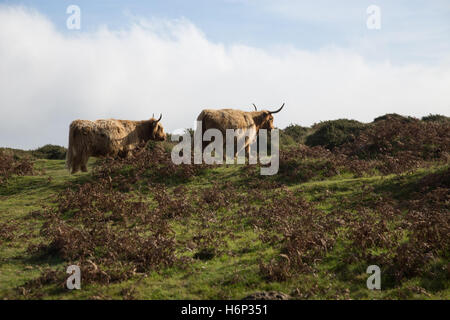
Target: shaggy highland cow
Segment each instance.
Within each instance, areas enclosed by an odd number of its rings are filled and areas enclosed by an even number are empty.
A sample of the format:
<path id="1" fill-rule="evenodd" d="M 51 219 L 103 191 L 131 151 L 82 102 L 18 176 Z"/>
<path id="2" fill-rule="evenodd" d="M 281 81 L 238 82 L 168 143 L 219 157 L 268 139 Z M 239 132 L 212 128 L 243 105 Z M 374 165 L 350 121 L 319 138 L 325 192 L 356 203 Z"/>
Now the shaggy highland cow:
<path id="1" fill-rule="evenodd" d="M 152 118 L 148 120 L 140 121 L 121 120 L 113 119 L 91 121 L 87 120 L 75 120 L 70 124 L 69 137 L 69 143 L 66 160 L 67 167 L 72 174 L 77 172 L 81 169 L 85 173 L 87 170 L 87 163 L 90 156 L 98 156 L 127 157 L 132 149 L 136 148 L 140 144 L 152 140 L 162 141 L 166 139 L 166 135 L 160 122 L 162 114 L 159 119 Z"/>
<path id="2" fill-rule="evenodd" d="M 202 138 L 206 130 L 211 129 L 217 129 L 221 132 L 223 136 L 226 136 L 226 129 L 243 129 L 243 135 L 248 135 L 248 137 L 245 141 L 244 145 L 247 155 L 249 154 L 249 147 L 256 137 L 260 129 L 270 130 L 274 129 L 273 120 L 274 119 L 272 115 L 281 111 L 284 107 L 284 103 L 277 111 L 272 111 L 264 110 L 258 111 L 255 105 L 253 104 L 255 111 L 250 112 L 232 109 L 224 109 L 216 110 L 206 109 L 201 112 L 196 121 L 201 125 L 202 134 Z M 202 151 L 210 143 L 203 141 Z M 239 151 L 235 148 L 236 153 Z"/>

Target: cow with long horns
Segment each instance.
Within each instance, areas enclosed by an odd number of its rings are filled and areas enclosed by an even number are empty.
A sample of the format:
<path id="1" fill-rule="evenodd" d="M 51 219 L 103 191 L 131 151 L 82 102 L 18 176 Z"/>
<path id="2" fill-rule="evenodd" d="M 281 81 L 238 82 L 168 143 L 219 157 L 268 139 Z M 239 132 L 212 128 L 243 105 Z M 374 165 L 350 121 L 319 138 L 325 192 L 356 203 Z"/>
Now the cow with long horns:
<path id="1" fill-rule="evenodd" d="M 152 140 L 162 141 L 166 139 L 166 135 L 160 122 L 162 115 L 158 119 L 152 118 L 148 120 L 140 121 L 122 120 L 112 119 L 91 121 L 87 120 L 75 120 L 70 124 L 69 135 L 69 144 L 66 159 L 66 164 L 71 173 L 77 173 L 80 169 L 85 173 L 87 170 L 87 163 L 90 156 L 115 156 L 125 157 L 129 155 L 132 150 L 142 143 Z"/>
<path id="2" fill-rule="evenodd" d="M 218 129 L 225 137 L 227 129 L 242 129 L 247 132 L 251 132 L 244 144 L 248 156 L 249 153 L 249 146 L 255 139 L 260 129 L 270 130 L 274 129 L 273 120 L 273 115 L 281 111 L 285 105 L 284 103 L 278 110 L 272 111 L 264 110 L 258 111 L 256 106 L 253 104 L 255 111 L 244 111 L 232 109 L 222 109 L 218 110 L 206 109 L 201 112 L 197 119 L 197 122 L 201 127 L 202 138 L 206 130 L 210 129 Z M 209 142 L 203 142 L 202 149 L 203 150 Z"/>

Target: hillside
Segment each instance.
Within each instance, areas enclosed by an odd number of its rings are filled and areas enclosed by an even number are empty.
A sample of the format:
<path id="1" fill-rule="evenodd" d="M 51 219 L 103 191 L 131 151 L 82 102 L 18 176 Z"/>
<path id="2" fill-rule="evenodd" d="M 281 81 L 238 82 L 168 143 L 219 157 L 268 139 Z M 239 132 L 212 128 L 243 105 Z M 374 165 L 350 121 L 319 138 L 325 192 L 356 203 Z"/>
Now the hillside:
<path id="1" fill-rule="evenodd" d="M 0 189 L 0 297 L 10 299 L 241 299 L 256 292 L 277 291 L 298 299 L 450 299 L 450 223 L 448 214 L 450 207 L 449 122 L 394 119 L 388 117 L 367 125 L 345 122 L 320 124 L 312 128 L 291 127 L 281 134 L 280 172 L 274 176 L 259 176 L 259 166 L 239 165 L 217 166 L 173 165 L 170 160 L 170 143 L 151 143 L 126 160 L 91 159 L 88 173 L 69 175 L 62 160 L 32 159 L 32 170 L 5 173 Z M 65 289 L 66 268 L 73 263 L 81 267 L 82 290 Z M 367 290 L 367 267 L 374 264 L 380 266 L 382 273 L 382 291 Z M 19 167 L 18 163 L 3 168 Z"/>

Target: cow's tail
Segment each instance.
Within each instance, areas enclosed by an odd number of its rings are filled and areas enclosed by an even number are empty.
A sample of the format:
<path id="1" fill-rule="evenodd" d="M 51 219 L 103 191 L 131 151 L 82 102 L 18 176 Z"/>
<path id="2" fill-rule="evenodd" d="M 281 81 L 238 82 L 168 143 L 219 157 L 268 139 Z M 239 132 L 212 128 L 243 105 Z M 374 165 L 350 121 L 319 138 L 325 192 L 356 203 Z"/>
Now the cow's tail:
<path id="1" fill-rule="evenodd" d="M 72 173 L 76 173 L 85 162 L 88 150 L 87 146 L 86 135 L 83 134 L 82 129 L 78 123 L 75 121 L 71 123 L 69 130 L 69 139 L 68 148 L 66 156 L 66 168 Z"/>
<path id="2" fill-rule="evenodd" d="M 76 154 L 75 145 L 75 136 L 74 138 L 75 132 L 75 127 L 72 122 L 69 129 L 69 136 L 68 149 L 66 155 L 66 166 L 69 171 L 72 171 Z"/>
<path id="3" fill-rule="evenodd" d="M 196 134 L 195 138 L 200 139 L 202 147 L 202 153 L 206 144 L 203 141 L 204 134 L 206 130 L 205 115 L 205 111 L 202 111 L 197 118 L 197 125 Z M 199 124 L 201 126 L 201 130 L 199 132 L 198 129 Z M 200 136 L 196 136 L 200 134 L 202 135 Z"/>

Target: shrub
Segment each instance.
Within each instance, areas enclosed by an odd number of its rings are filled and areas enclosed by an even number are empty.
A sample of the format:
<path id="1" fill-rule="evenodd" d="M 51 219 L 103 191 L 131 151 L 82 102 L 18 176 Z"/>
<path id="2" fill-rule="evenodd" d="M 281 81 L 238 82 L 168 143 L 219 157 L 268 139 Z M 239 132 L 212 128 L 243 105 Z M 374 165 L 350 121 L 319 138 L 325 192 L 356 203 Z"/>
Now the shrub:
<path id="1" fill-rule="evenodd" d="M 306 127 L 304 127 L 297 125 L 291 124 L 281 131 L 280 129 L 280 144 L 285 146 L 290 145 L 297 145 L 301 143 L 304 143 L 304 141 L 310 129 Z"/>
<path id="2" fill-rule="evenodd" d="M 390 114 L 386 114 L 382 116 L 380 116 L 374 119 L 374 123 L 379 121 L 388 120 L 395 120 L 403 122 L 408 122 L 412 120 L 414 120 L 414 118 L 410 117 L 406 117 L 398 114 L 396 113 L 392 113 Z"/>
<path id="3" fill-rule="evenodd" d="M 31 175 L 35 174 L 33 162 L 29 158 L 17 159 L 14 155 L 10 154 L 0 151 L 0 182 L 6 182 L 11 175 Z"/>
<path id="4" fill-rule="evenodd" d="M 259 236 L 262 241 L 279 249 L 281 253 L 277 259 L 273 259 L 267 264 L 260 261 L 260 271 L 263 277 L 270 281 L 285 281 L 295 273 L 311 272 L 315 266 L 334 245 L 335 241 L 336 217 L 332 215 L 327 215 L 316 209 L 302 197 L 287 189 L 283 189 L 272 195 L 271 201 L 267 201 L 260 207 L 245 208 L 246 213 L 250 218 L 255 230 L 259 231 Z"/>
<path id="5" fill-rule="evenodd" d="M 395 119 L 387 121 L 379 121 L 372 124 L 358 136 L 355 140 L 344 145 L 341 151 L 348 155 L 355 155 L 362 159 L 378 159 L 386 162 L 397 163 L 416 162 L 424 160 L 432 160 L 441 159 L 447 162 L 448 151 L 450 148 L 450 127 L 448 123 L 434 122 L 425 122 L 415 119 L 411 119 L 406 122 L 402 120 Z"/>
<path id="6" fill-rule="evenodd" d="M 17 160 L 25 158 L 29 158 L 32 157 L 31 151 L 21 150 L 22 149 L 4 148 L 0 148 L 0 153 L 2 153 L 4 155 L 8 155 L 13 156 L 14 159 Z"/>
<path id="7" fill-rule="evenodd" d="M 398 191 L 382 191 L 366 185 L 357 193 L 349 197 L 344 196 L 336 203 L 337 207 L 329 213 L 314 207 L 312 203 L 302 198 L 301 191 L 296 193 L 288 189 L 280 189 L 270 196 L 266 196 L 260 206 L 248 206 L 242 209 L 241 215 L 247 217 L 259 234 L 261 241 L 279 249 L 280 254 L 267 263 L 260 261 L 260 273 L 267 281 L 286 281 L 300 273 L 309 273 L 317 270 L 317 264 L 325 257 L 331 258 L 338 252 L 343 265 L 336 265 L 336 271 L 341 272 L 349 265 L 360 267 L 375 264 L 382 266 L 387 283 L 397 284 L 416 276 L 422 276 L 435 263 L 441 261 L 444 267 L 436 275 L 447 273 L 445 266 L 450 248 L 449 184 L 450 168 L 436 173 L 429 174 L 417 181 L 408 182 L 409 177 L 403 175 L 400 179 L 406 181 L 402 188 L 414 190 L 402 196 L 391 197 Z"/>
<path id="8" fill-rule="evenodd" d="M 67 149 L 65 147 L 54 145 L 48 144 L 33 151 L 32 150 L 32 155 L 37 158 L 41 159 L 60 160 L 64 160 L 66 156 Z"/>
<path id="9" fill-rule="evenodd" d="M 132 151 L 132 156 L 125 158 L 104 158 L 99 160 L 94 168 L 93 175 L 96 178 L 103 178 L 112 179 L 115 186 L 119 186 L 124 191 L 129 191 L 133 184 L 139 182 L 156 182 L 169 184 L 173 182 L 185 182 L 194 176 L 201 173 L 207 166 L 205 165 L 185 164 L 175 165 L 171 159 L 170 144 L 168 141 L 162 142 L 149 141 L 146 146 L 142 145 Z"/>
<path id="10" fill-rule="evenodd" d="M 336 147 L 353 140 L 360 132 L 361 130 L 365 128 L 365 125 L 355 120 L 341 119 L 336 120 L 327 121 L 317 124 L 314 126 L 316 129 L 314 133 L 310 135 L 306 138 L 306 145 L 311 146 L 322 146 L 330 150 Z"/>
<path id="11" fill-rule="evenodd" d="M 149 204 L 140 199 L 134 199 L 132 195 L 113 190 L 110 181 L 101 179 L 93 183 L 85 183 L 77 188 L 67 189 L 57 196 L 57 206 L 47 208 L 41 213 L 45 221 L 41 228 L 41 233 L 45 239 L 41 244 L 29 246 L 29 252 L 38 254 L 49 253 L 57 256 L 68 263 L 80 265 L 84 276 L 84 281 L 88 283 L 93 282 L 107 283 L 126 280 L 138 273 L 145 273 L 178 263 L 182 266 L 183 260 L 175 256 L 175 240 L 174 233 L 168 223 L 163 210 L 151 209 Z"/>
<path id="12" fill-rule="evenodd" d="M 442 115 L 436 114 L 430 114 L 427 116 L 423 116 L 421 120 L 424 121 L 429 121 L 442 122 L 446 122 L 450 121 L 450 118 Z"/>

